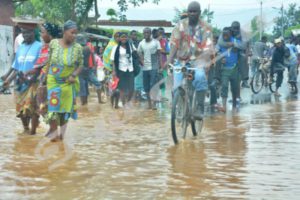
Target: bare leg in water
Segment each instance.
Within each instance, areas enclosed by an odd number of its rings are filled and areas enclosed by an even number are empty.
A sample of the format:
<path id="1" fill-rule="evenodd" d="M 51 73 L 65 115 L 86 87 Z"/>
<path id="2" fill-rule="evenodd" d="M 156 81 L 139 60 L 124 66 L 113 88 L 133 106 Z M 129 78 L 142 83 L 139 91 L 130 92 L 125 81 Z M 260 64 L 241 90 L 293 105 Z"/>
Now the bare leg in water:
<path id="1" fill-rule="evenodd" d="M 64 137 L 66 130 L 67 126 L 67 122 L 64 118 L 64 115 L 63 115 L 61 116 L 60 117 L 60 132 L 59 137 L 61 141 L 62 139 L 63 141 Z"/>
<path id="2" fill-rule="evenodd" d="M 149 91 L 146 95 L 147 95 L 148 107 L 148 109 L 152 109 L 152 102 Z"/>
<path id="3" fill-rule="evenodd" d="M 120 96 L 123 106 L 125 105 L 126 101 L 125 92 L 122 90 L 120 90 Z"/>
<path id="4" fill-rule="evenodd" d="M 29 131 L 30 130 L 29 127 L 30 119 L 31 118 L 22 116 L 20 117 L 23 125 L 24 131 L 25 132 Z"/>
<path id="5" fill-rule="evenodd" d="M 56 120 L 52 120 L 51 122 L 50 120 L 50 129 L 46 135 L 46 137 L 49 137 L 53 143 L 54 142 L 58 139 L 58 124 Z"/>
<path id="6" fill-rule="evenodd" d="M 30 134 L 33 135 L 37 134 L 36 133 L 36 130 L 39 124 L 39 116 L 36 114 L 34 114 L 31 119 L 31 130 Z"/>

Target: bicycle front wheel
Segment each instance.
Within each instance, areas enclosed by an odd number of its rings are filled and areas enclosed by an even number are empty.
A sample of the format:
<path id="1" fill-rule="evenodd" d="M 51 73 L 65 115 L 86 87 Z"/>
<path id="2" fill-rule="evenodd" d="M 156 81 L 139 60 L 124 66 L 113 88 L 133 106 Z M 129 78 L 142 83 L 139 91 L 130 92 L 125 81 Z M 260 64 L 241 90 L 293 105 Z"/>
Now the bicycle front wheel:
<path id="1" fill-rule="evenodd" d="M 172 137 L 175 144 L 178 144 L 178 137 L 180 137 L 185 138 L 188 124 L 186 116 L 187 112 L 187 103 L 184 96 L 184 92 L 179 89 L 178 88 L 175 92 L 172 104 L 171 124 Z"/>
<path id="2" fill-rule="evenodd" d="M 296 93 L 297 95 L 298 91 L 297 82 L 293 82 L 289 84 L 291 85 L 291 94 L 295 95 Z"/>
<path id="3" fill-rule="evenodd" d="M 261 70 L 258 70 L 254 75 L 252 80 L 250 84 L 251 85 L 251 89 L 254 94 L 258 94 L 262 89 L 264 85 L 265 77 Z"/>
<path id="4" fill-rule="evenodd" d="M 274 73 L 272 82 L 269 84 L 269 88 L 272 93 L 275 93 L 276 91 L 276 81 L 278 77 L 277 78 L 277 73 Z"/>

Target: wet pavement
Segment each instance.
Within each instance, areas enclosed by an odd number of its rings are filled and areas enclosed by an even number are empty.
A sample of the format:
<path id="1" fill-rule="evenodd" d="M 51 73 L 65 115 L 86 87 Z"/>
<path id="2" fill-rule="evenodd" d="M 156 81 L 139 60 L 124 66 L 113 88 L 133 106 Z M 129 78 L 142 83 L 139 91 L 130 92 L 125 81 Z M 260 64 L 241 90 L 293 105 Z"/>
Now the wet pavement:
<path id="1" fill-rule="evenodd" d="M 186 139 L 175 146 L 171 140 L 169 103 L 164 103 L 158 111 L 149 111 L 145 109 L 145 105 L 137 105 L 117 111 L 110 108 L 109 104 L 103 105 L 98 105 L 94 97 L 88 106 L 80 108 L 78 121 L 71 121 L 68 127 L 65 142 L 50 143 L 43 137 L 48 127 L 42 123 L 36 136 L 23 135 L 21 124 L 15 116 L 13 96 L 0 95 L 0 200 L 43 199 L 65 200 L 70 199 L 80 200 L 109 199 L 289 199 L 298 199 L 300 195 L 300 122 L 300 102 L 286 92 L 277 100 L 266 93 L 261 96 L 251 96 L 249 88 L 243 95 L 245 103 L 237 114 L 230 111 L 225 115 L 218 113 L 206 117 L 202 134 L 194 139 L 190 131 Z M 270 97 L 271 103 L 266 100 Z"/>

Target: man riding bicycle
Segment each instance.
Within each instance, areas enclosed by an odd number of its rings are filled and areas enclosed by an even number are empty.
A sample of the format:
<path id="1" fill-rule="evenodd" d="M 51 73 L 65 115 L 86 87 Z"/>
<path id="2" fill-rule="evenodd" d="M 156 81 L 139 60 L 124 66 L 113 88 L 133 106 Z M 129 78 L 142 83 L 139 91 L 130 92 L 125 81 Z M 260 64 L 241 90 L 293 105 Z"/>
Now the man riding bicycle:
<path id="1" fill-rule="evenodd" d="M 194 79 L 192 84 L 196 92 L 198 103 L 198 107 L 197 111 L 193 114 L 195 118 L 201 118 L 204 111 L 205 94 L 208 87 L 207 77 L 207 73 L 212 62 L 213 48 L 212 32 L 210 26 L 200 19 L 201 9 L 200 5 L 197 1 L 192 1 L 188 6 L 188 17 L 180 21 L 174 29 L 172 33 L 171 40 L 171 49 L 169 58 L 166 65 L 173 64 L 176 57 L 175 66 L 184 66 L 188 63 L 194 68 L 198 68 L 195 72 Z M 174 90 L 180 86 L 183 76 L 179 74 L 177 75 L 174 74 L 174 84 L 173 86 Z"/>

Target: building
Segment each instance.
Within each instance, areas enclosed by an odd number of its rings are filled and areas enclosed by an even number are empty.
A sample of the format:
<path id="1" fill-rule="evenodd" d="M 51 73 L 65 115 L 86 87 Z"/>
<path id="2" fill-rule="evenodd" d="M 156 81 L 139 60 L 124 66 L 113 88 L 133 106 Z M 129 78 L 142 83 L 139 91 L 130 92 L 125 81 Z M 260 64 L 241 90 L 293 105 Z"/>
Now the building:
<path id="1" fill-rule="evenodd" d="M 99 26 L 102 28 L 114 29 L 119 30 L 129 30 L 127 31 L 135 30 L 139 32 L 143 32 L 144 27 L 148 27 L 152 29 L 161 27 L 164 28 L 166 33 L 169 34 L 171 33 L 174 27 L 174 26 L 172 23 L 172 22 L 164 20 L 133 20 L 121 21 L 103 20 L 99 20 L 97 24 Z"/>
<path id="2" fill-rule="evenodd" d="M 0 47 L 1 45 L 0 52 L 0 75 L 4 74 L 10 67 L 12 63 L 13 55 L 14 57 L 13 46 L 13 26 L 14 24 L 11 19 L 14 15 L 14 11 L 13 2 L 12 0 L 0 0 Z"/>

